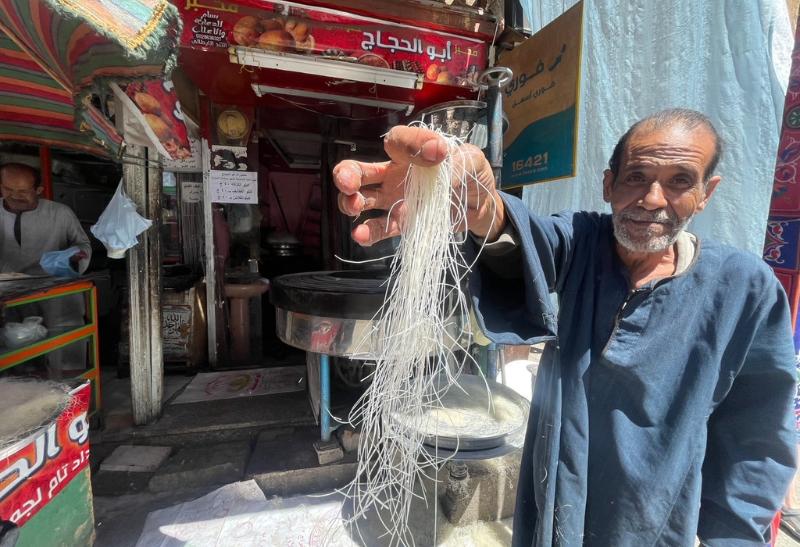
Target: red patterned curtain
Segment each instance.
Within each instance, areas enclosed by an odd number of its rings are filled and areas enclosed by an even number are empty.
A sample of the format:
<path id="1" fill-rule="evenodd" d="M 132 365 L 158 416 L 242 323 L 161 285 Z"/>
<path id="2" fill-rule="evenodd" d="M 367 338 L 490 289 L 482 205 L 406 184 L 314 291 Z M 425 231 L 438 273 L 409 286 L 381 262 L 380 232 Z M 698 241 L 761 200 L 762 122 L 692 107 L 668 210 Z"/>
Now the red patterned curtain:
<path id="1" fill-rule="evenodd" d="M 773 269 L 786 290 L 791 305 L 796 349 L 800 352 L 800 331 L 797 327 L 798 304 L 800 300 L 800 23 L 795 36 L 795 45 L 792 57 L 792 65 L 785 103 L 782 128 L 777 157 L 773 189 L 764 250 L 764 258 Z"/>

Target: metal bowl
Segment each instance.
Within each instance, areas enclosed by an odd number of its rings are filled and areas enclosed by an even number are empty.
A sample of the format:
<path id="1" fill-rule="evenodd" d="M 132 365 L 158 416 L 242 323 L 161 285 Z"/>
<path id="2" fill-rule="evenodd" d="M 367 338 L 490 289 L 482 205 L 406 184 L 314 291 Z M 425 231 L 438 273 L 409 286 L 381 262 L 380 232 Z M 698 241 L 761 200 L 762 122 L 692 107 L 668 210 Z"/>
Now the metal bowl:
<path id="1" fill-rule="evenodd" d="M 507 386 L 472 375 L 462 375 L 457 380 L 440 399 L 440 404 L 431 404 L 421 422 L 415 422 L 411 417 L 400 414 L 393 415 L 391 419 L 394 426 L 401 430 L 413 427 L 424 436 L 424 443 L 430 447 L 455 452 L 484 451 L 500 447 L 524 431 L 528 416 L 529 402 Z M 441 385 L 446 385 L 444 377 Z"/>

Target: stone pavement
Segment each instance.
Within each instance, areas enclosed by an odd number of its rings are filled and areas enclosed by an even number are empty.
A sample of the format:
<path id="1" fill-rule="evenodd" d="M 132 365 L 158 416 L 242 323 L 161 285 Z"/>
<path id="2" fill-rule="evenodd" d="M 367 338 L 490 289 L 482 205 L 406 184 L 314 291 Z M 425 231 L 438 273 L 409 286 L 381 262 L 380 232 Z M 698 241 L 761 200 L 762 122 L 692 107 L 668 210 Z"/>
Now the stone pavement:
<path id="1" fill-rule="evenodd" d="M 319 472 L 312 442 L 319 436 L 306 396 L 303 392 L 221 400 L 208 403 L 168 404 L 192 378 L 171 375 L 165 376 L 165 405 L 162 417 L 152 425 L 135 427 L 130 416 L 130 384 L 128 379 L 119 379 L 108 373 L 103 379 L 105 428 L 91 432 L 91 457 L 98 546 L 134 546 L 150 511 L 200 497 L 221 486 L 247 478 L 279 484 L 288 491 L 318 491 L 322 486 L 315 485 Z M 350 480 L 352 474 L 334 464 L 323 476 L 339 479 L 328 482 L 332 489 Z M 273 482 L 264 477 L 279 476 Z"/>
<path id="2" fill-rule="evenodd" d="M 104 430 L 92 432 L 92 465 L 97 547 L 135 547 L 149 513 L 205 496 L 222 486 L 253 479 L 267 498 L 287 500 L 297 496 L 327 492 L 347 485 L 356 474 L 355 440 L 345 429 L 336 434 L 347 451 L 342 460 L 320 466 L 313 444 L 320 437 L 305 392 L 165 406 L 163 416 L 153 425 L 134 427 L 123 411 L 130 406 L 125 400 L 130 384 L 111 378 L 105 392 L 107 401 L 118 399 Z M 466 502 L 455 508 L 465 512 L 464 524 L 456 527 L 460 532 L 469 527 L 482 538 L 478 543 L 486 547 L 508 545 L 510 541 L 510 523 L 498 521 L 486 527 L 465 517 L 484 509 L 481 495 L 481 503 L 473 507 Z M 170 397 L 179 392 L 189 378 L 168 377 Z M 418 518 L 432 518 L 433 512 L 427 508 Z M 344 415 L 345 408 L 333 408 L 334 415 Z M 447 520 L 440 512 L 436 519 Z"/>
<path id="3" fill-rule="evenodd" d="M 351 451 L 339 462 L 320 466 L 312 444 L 319 434 L 315 426 L 262 431 L 255 439 L 175 447 L 129 446 L 120 447 L 96 467 L 93 479 L 97 547 L 134 547 L 139 538 L 149 513 L 203 497 L 223 486 L 251 479 L 269 501 L 269 507 L 262 508 L 261 520 L 274 520 L 281 515 L 269 515 L 270 507 L 279 513 L 285 503 L 294 504 L 299 495 L 311 495 L 309 499 L 347 485 L 356 474 L 355 452 Z M 434 534 L 440 545 L 478 545 L 489 547 L 509 545 L 514 492 L 519 456 L 515 452 L 516 465 L 510 456 L 470 464 L 470 472 L 463 502 L 445 504 L 435 503 L 435 512 L 420 495 L 421 505 L 412 512 L 413 528 L 425 545 L 425 533 Z M 439 490 L 428 484 L 429 492 L 439 492 L 439 496 L 450 495 L 445 488 L 453 480 L 447 467 L 439 475 Z M 453 521 L 458 525 L 451 525 L 446 516 L 454 511 L 458 513 Z M 503 485 L 490 475 L 506 477 Z M 361 532 L 369 531 L 379 538 L 377 531 L 364 528 Z M 497 492 L 506 492 L 502 500 Z M 371 542 L 370 547 L 382 544 Z M 494 467 L 486 466 L 495 461 Z"/>
<path id="4" fill-rule="evenodd" d="M 312 443 L 318 434 L 317 428 L 307 426 L 263 431 L 254 438 L 168 447 L 124 446 L 111 454 L 111 465 L 96 464 L 93 473 L 93 487 L 98 546 L 123 547 L 135 545 L 147 515 L 151 511 L 200 497 L 221 486 L 245 479 L 255 479 L 268 495 L 292 495 L 336 488 L 346 485 L 355 475 L 354 455 L 323 467 L 317 463 Z M 123 452 L 133 450 L 143 463 L 139 468 L 129 464 L 130 459 Z M 163 460 L 165 448 L 170 455 Z M 149 447 L 154 454 L 145 454 Z"/>

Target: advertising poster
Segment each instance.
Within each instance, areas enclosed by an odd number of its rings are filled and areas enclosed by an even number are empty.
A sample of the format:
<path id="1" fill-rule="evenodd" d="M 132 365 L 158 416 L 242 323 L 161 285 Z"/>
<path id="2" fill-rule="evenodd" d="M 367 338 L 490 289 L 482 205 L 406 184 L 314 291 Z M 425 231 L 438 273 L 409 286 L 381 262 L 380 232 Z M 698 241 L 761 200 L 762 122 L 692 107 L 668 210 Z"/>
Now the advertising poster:
<path id="1" fill-rule="evenodd" d="M 201 141 L 191 135 L 188 136 L 189 146 L 189 156 L 183 153 L 181 158 L 175 159 L 162 155 L 161 160 L 164 171 L 175 172 L 185 172 L 194 173 L 202 171 L 201 150 Z"/>
<path id="2" fill-rule="evenodd" d="M 509 121 L 509 127 L 504 137 L 502 189 L 575 176 L 579 92 L 582 36 L 583 2 L 579 2 L 543 29 L 514 49 L 499 56 L 498 65 L 509 67 L 513 72 L 513 78 L 503 90 L 504 111 Z"/>
<path id="3" fill-rule="evenodd" d="M 154 142 L 161 145 L 160 153 L 173 160 L 184 160 L 192 157 L 192 152 L 188 134 L 180 104 L 174 91 L 173 83 L 169 80 L 151 80 L 140 82 L 135 82 L 128 85 L 124 91 L 130 101 L 131 111 L 146 127 L 150 129 L 155 137 Z"/>
<path id="4" fill-rule="evenodd" d="M 186 0 L 180 3 L 184 25 L 181 43 L 185 47 L 226 52 L 229 47 L 246 47 L 284 54 L 312 55 L 375 67 L 423 74 L 425 81 L 446 85 L 470 87 L 476 83 L 478 75 L 486 66 L 487 53 L 486 44 L 479 40 L 343 12 L 326 8 L 306 6 L 292 2 L 260 1 L 257 8 L 213 0 Z"/>

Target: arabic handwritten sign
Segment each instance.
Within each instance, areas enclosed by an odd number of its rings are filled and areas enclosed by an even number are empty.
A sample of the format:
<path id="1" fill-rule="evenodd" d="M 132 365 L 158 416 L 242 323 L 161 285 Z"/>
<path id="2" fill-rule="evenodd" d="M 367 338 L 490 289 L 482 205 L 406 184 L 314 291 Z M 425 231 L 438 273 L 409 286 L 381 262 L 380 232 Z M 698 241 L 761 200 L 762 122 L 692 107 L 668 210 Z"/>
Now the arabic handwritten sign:
<path id="1" fill-rule="evenodd" d="M 258 204 L 258 195 L 257 172 L 239 171 L 225 171 L 213 170 L 209 172 L 210 194 L 212 202 L 223 203 Z"/>
<path id="2" fill-rule="evenodd" d="M 498 64 L 512 69 L 514 77 L 504 90 L 504 110 L 510 122 L 505 138 L 501 187 L 507 188 L 575 176 L 575 141 L 577 134 L 579 87 L 581 58 L 583 2 L 580 2 L 512 51 L 504 53 L 499 57 Z"/>
<path id="3" fill-rule="evenodd" d="M 162 308 L 162 322 L 163 350 L 165 355 L 171 355 L 184 356 L 188 354 L 188 344 L 190 337 L 192 310 L 190 306 L 178 305 L 164 305 Z"/>
<path id="4" fill-rule="evenodd" d="M 53 423 L 36 431 L 27 438 L 3 450 L 0 454 L 0 518 L 13 522 L 20 527 L 31 518 L 62 490 L 76 476 L 88 465 L 90 452 L 88 440 L 89 428 L 87 414 L 91 392 L 90 382 L 86 382 L 71 392 L 72 401 Z"/>
<path id="5" fill-rule="evenodd" d="M 203 186 L 201 182 L 185 181 L 181 183 L 181 201 L 184 203 L 201 203 L 203 198 Z"/>
<path id="6" fill-rule="evenodd" d="M 478 74 L 486 67 L 487 55 L 486 44 L 479 40 L 348 13 L 336 10 L 261 0 L 259 8 L 212 2 L 201 3 L 189 0 L 181 9 L 184 26 L 181 45 L 211 51 L 223 51 L 229 46 L 242 46 L 276 52 L 323 56 L 380 68 L 393 69 L 424 74 L 426 81 L 445 85 L 470 86 L 476 82 Z"/>

